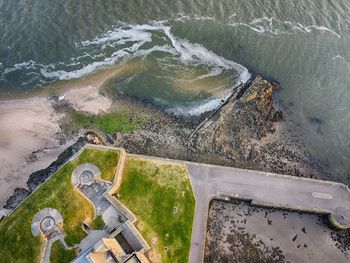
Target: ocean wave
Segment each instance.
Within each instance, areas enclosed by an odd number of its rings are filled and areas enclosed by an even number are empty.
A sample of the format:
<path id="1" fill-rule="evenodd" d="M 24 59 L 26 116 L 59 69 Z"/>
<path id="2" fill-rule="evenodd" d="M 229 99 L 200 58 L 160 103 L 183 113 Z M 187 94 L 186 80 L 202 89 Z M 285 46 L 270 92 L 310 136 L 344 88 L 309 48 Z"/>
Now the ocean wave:
<path id="1" fill-rule="evenodd" d="M 119 22 L 117 26 L 110 30 L 92 39 L 80 42 L 75 45 L 80 54 L 70 59 L 69 63 L 60 62 L 44 65 L 36 62 L 32 60 L 16 64 L 10 68 L 5 69 L 1 74 L 2 78 L 15 71 L 21 70 L 24 75 L 31 77 L 40 78 L 40 83 L 56 80 L 66 80 L 80 78 L 96 71 L 99 69 L 114 65 L 120 62 L 126 62 L 130 59 L 135 58 L 144 58 L 159 51 L 164 54 L 154 56 L 161 65 L 165 60 L 177 67 L 184 67 L 180 64 L 191 67 L 205 69 L 202 74 L 195 78 L 202 79 L 219 75 L 224 72 L 228 72 L 232 73 L 232 88 L 249 80 L 250 74 L 244 66 L 220 56 L 198 43 L 192 43 L 186 39 L 180 38 L 173 34 L 169 21 L 155 21 L 149 24 L 138 24 L 132 25 Z M 206 111 L 211 110 L 217 106 L 218 97 L 213 100 L 186 108 L 172 109 L 177 112 L 186 112 L 191 115 L 199 114 Z M 25 79 L 22 83 L 27 85 L 32 83 L 32 79 Z"/>
<path id="2" fill-rule="evenodd" d="M 234 21 L 228 24 L 234 26 L 243 26 L 247 27 L 256 32 L 260 34 L 266 33 L 270 33 L 275 35 L 282 34 L 294 34 L 298 32 L 309 33 L 314 30 L 329 33 L 341 39 L 341 35 L 329 28 L 325 26 L 315 25 L 304 25 L 298 22 L 292 22 L 287 20 L 283 21 L 273 17 L 260 17 L 262 18 L 257 18 L 249 22 L 238 22 Z M 235 18 L 235 16 L 231 16 L 231 20 Z"/>
<path id="3" fill-rule="evenodd" d="M 172 32 L 168 21 L 157 21 L 150 24 L 145 24 L 129 25 L 120 22 L 118 26 L 93 39 L 76 43 L 76 47 L 84 51 L 83 55 L 71 58 L 71 63 L 66 64 L 62 62 L 46 65 L 39 64 L 34 61 L 30 61 L 16 64 L 10 68 L 5 69 L 1 75 L 3 77 L 12 72 L 19 70 L 34 70 L 39 71 L 42 76 L 47 79 L 54 79 L 65 80 L 83 77 L 101 68 L 110 66 L 115 64 L 119 61 L 136 57 L 144 57 L 154 52 L 161 52 L 166 53 L 173 59 L 180 59 L 182 63 L 196 66 L 201 65 L 206 65 L 211 71 L 202 78 L 217 75 L 224 70 L 234 70 L 238 72 L 240 82 L 245 82 L 251 77 L 248 71 L 244 66 L 224 58 L 207 49 L 203 45 L 196 43 L 192 43 L 187 40 L 176 37 Z M 152 32 L 158 32 L 164 34 L 163 38 L 165 42 L 171 42 L 163 45 L 152 45 L 153 40 L 156 36 Z M 110 54 L 107 54 L 108 47 L 116 50 Z M 84 60 L 88 57 L 92 60 L 88 65 Z M 146 43 L 152 46 L 148 48 L 142 48 Z"/>
<path id="4" fill-rule="evenodd" d="M 5 68 L 4 73 L 3 71 L 2 76 L 4 76 L 8 74 L 17 70 L 30 69 L 35 69 L 42 66 L 44 66 L 38 63 L 37 64 L 34 60 L 30 60 L 28 61 L 15 64 L 10 68 Z"/>

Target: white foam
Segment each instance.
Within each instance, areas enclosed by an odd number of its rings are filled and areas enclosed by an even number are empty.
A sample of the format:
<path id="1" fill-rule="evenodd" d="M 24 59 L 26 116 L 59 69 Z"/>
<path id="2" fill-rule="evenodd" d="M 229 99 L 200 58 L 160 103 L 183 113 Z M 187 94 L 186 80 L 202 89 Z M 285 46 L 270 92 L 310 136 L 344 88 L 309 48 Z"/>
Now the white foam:
<path id="1" fill-rule="evenodd" d="M 240 76 L 240 81 L 245 83 L 250 77 L 248 70 L 243 66 L 233 61 L 228 60 L 222 57 L 207 49 L 200 44 L 196 43 L 191 43 L 184 39 L 180 39 L 174 36 L 171 32 L 170 27 L 164 27 L 163 29 L 165 34 L 168 36 L 171 41 L 173 46 L 180 55 L 182 62 L 187 63 L 192 63 L 203 64 L 208 65 L 214 67 L 218 72 L 218 68 L 225 69 L 236 69 Z"/>
<path id="2" fill-rule="evenodd" d="M 215 18 L 211 16 L 205 16 L 193 15 L 191 16 L 180 13 L 174 18 L 170 20 L 173 21 L 177 21 L 184 22 L 196 20 L 204 21 L 208 20 L 211 21 L 215 21 Z"/>
<path id="3" fill-rule="evenodd" d="M 146 50 L 142 49 L 141 50 L 137 50 L 134 55 L 138 57 L 143 57 L 148 55 L 153 52 L 161 52 L 168 53 L 174 55 L 176 55 L 177 54 L 175 49 L 169 45 L 166 45 L 160 46 L 157 45 L 151 48 Z"/>
<path id="4" fill-rule="evenodd" d="M 210 67 L 208 74 L 202 76 L 203 78 L 220 74 L 224 70 L 235 70 L 240 76 L 240 81 L 245 82 L 250 78 L 250 74 L 246 68 L 239 64 L 221 57 L 197 43 L 191 43 L 187 40 L 178 38 L 172 33 L 167 21 L 156 21 L 152 24 L 132 25 L 123 25 L 113 29 L 92 40 L 86 40 L 77 45 L 85 49 L 95 45 L 101 45 L 101 50 L 111 46 L 118 49 L 107 57 L 102 60 L 93 62 L 81 68 L 72 71 L 60 70 L 56 70 L 54 65 L 44 67 L 40 69 L 41 74 L 47 78 L 65 80 L 74 78 L 78 78 L 91 73 L 102 67 L 113 65 L 119 60 L 134 57 L 143 57 L 157 51 L 167 53 L 174 58 L 179 57 L 183 63 L 197 65 L 206 65 Z M 142 49 L 143 44 L 152 42 L 152 31 L 157 31 L 163 33 L 170 41 L 172 45 L 156 45 L 146 49 Z M 79 58 L 89 56 L 93 59 L 102 57 L 101 53 L 97 55 L 93 55 L 86 53 L 82 56 L 77 58 L 72 58 L 73 63 L 69 64 L 71 66 L 80 66 Z M 124 48 L 117 47 L 128 43 L 132 43 L 132 45 Z"/>
<path id="5" fill-rule="evenodd" d="M 65 80 L 79 78 L 92 73 L 101 68 L 113 65 L 121 61 L 125 61 L 131 58 L 138 57 L 145 57 L 154 52 L 163 52 L 167 60 L 179 60 L 186 65 L 193 66 L 205 66 L 207 72 L 196 78 L 201 79 L 219 75 L 224 71 L 230 71 L 233 75 L 233 79 L 237 80 L 236 86 L 240 82 L 245 83 L 250 77 L 248 70 L 243 66 L 233 61 L 224 58 L 209 50 L 199 43 L 192 43 L 185 39 L 180 38 L 174 35 L 171 27 L 168 21 L 155 21 L 150 24 L 145 24 L 127 25 L 123 23 L 98 37 L 78 43 L 75 46 L 83 51 L 82 55 L 70 58 L 71 64 L 60 62 L 54 64 L 44 65 L 39 64 L 34 61 L 23 62 L 15 65 L 11 69 L 6 69 L 4 74 L 20 69 L 33 69 L 47 79 L 53 79 Z M 219 105 L 220 99 L 214 99 L 199 105 L 193 105 L 182 110 L 178 108 L 173 111 L 187 113 L 191 115 L 199 114 L 213 109 Z M 152 44 L 154 36 L 165 42 L 162 44 Z M 183 21 L 193 18 L 181 17 L 178 21 Z M 86 64 L 86 58 L 92 59 L 92 63 Z M 195 19 L 213 19 L 206 17 L 198 17 Z M 111 54 L 111 48 L 115 50 Z M 160 61 L 165 58 L 161 57 Z"/>
<path id="6" fill-rule="evenodd" d="M 101 36 L 91 40 L 84 41 L 80 43 L 82 46 L 86 46 L 102 44 L 113 42 L 116 42 L 113 44 L 117 44 L 120 45 L 125 44 L 129 42 L 141 41 L 146 42 L 150 42 L 152 38 L 152 34 L 151 33 L 146 31 L 141 28 L 139 29 L 136 27 L 129 29 L 125 26 L 123 26 L 119 28 L 116 28 L 113 30 L 107 32 Z"/>
<path id="7" fill-rule="evenodd" d="M 341 36 L 339 34 L 332 30 L 324 26 L 312 25 L 308 26 L 303 28 L 306 30 L 304 31 L 311 32 L 311 29 L 313 29 L 321 31 L 325 31 L 330 33 L 333 34 L 339 38 L 341 38 Z"/>
<path id="8" fill-rule="evenodd" d="M 233 22 L 228 25 L 235 26 L 243 26 L 247 27 L 260 34 L 266 33 L 266 32 L 277 35 L 280 34 L 292 34 L 297 32 L 311 33 L 313 30 L 327 32 L 332 34 L 341 39 L 341 35 L 330 29 L 325 26 L 315 25 L 304 25 L 298 22 L 292 22 L 287 20 L 283 21 L 272 17 L 268 17 L 264 16 L 266 17 L 257 18 L 249 22 Z M 237 16 L 231 16 L 231 18 L 235 18 Z"/>
<path id="9" fill-rule="evenodd" d="M 26 69 L 34 69 L 39 66 L 41 65 L 37 63 L 33 60 L 29 60 L 29 61 L 18 63 L 14 65 L 10 68 L 6 68 L 3 73 L 4 76 L 9 73 L 13 72 L 17 70 Z"/>
<path id="10" fill-rule="evenodd" d="M 181 106 L 173 108 L 168 109 L 167 112 L 177 115 L 190 116 L 195 116 L 214 110 L 218 108 L 221 102 L 221 100 L 222 99 L 216 98 L 203 103 L 199 103 L 195 105 L 189 106 Z"/>
<path id="11" fill-rule="evenodd" d="M 334 56 L 331 58 L 332 60 L 339 59 L 344 59 L 341 55 L 337 54 L 339 55 Z"/>

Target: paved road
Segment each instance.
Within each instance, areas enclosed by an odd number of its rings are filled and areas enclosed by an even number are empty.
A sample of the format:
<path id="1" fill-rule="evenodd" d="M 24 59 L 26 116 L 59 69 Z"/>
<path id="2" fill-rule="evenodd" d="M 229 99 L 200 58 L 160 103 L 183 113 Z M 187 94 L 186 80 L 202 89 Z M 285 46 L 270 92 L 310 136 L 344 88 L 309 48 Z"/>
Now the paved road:
<path id="1" fill-rule="evenodd" d="M 310 212 L 331 214 L 334 220 L 345 226 L 350 226 L 350 193 L 347 187 L 342 184 L 317 180 L 303 179 L 297 177 L 276 175 L 276 174 L 254 171 L 186 162 L 196 199 L 195 215 L 192 236 L 190 256 L 190 263 L 202 262 L 209 201 L 215 197 L 223 197 L 227 196 L 235 198 L 251 200 L 253 204 L 275 207 L 297 209 Z"/>

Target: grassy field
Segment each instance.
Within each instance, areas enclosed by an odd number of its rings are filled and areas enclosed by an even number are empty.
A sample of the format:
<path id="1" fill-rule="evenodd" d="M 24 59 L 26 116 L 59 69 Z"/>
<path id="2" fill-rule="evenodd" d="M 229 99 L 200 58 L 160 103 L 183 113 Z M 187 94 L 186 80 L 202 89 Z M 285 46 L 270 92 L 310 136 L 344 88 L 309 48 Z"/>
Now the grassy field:
<path id="1" fill-rule="evenodd" d="M 96 164 L 102 170 L 102 177 L 109 178 L 116 168 L 118 153 L 113 151 L 101 151 L 93 149 L 85 149 L 82 153 L 74 162 L 69 162 L 62 168 L 44 185 L 28 199 L 9 217 L 0 223 L 0 259 L 6 259 L 7 263 L 16 262 L 37 262 L 39 257 L 41 241 L 39 237 L 35 238 L 31 232 L 31 223 L 35 214 L 42 209 L 48 207 L 55 208 L 62 214 L 64 222 L 64 230 L 66 234 L 66 242 L 70 245 L 78 243 L 86 236 L 81 227 L 81 223 L 86 220 L 92 220 L 94 217 L 94 209 L 90 203 L 83 196 L 74 189 L 71 183 L 71 175 L 76 166 L 85 162 L 90 162 Z M 106 161 L 109 165 L 103 165 Z M 114 157 L 114 163 L 111 161 Z M 54 249 L 59 250 L 59 248 Z"/>
<path id="2" fill-rule="evenodd" d="M 195 202 L 189 179 L 185 167 L 181 165 L 155 162 L 146 160 L 136 159 L 129 159 L 125 168 L 125 172 L 119 192 L 119 200 L 138 217 L 137 227 L 152 249 L 148 256 L 155 262 L 188 262 L 193 218 Z"/>
<path id="3" fill-rule="evenodd" d="M 108 113 L 104 113 L 97 115 L 93 115 L 77 112 L 73 113 L 73 119 L 77 125 L 84 128 L 97 129 L 109 134 L 117 132 L 128 132 L 137 129 L 138 124 L 138 120 L 130 115 L 131 114 L 112 112 Z"/>

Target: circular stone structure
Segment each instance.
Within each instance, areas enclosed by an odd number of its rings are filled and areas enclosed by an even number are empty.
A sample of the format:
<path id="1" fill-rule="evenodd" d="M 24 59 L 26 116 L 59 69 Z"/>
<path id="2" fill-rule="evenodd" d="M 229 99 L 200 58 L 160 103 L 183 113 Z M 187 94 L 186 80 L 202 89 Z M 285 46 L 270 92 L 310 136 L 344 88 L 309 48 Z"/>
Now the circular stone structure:
<path id="1" fill-rule="evenodd" d="M 84 163 L 75 168 L 75 170 L 73 171 L 71 179 L 73 186 L 84 185 L 91 185 L 94 181 L 95 177 L 99 176 L 100 172 L 99 168 L 95 165 L 90 163 Z"/>
<path id="2" fill-rule="evenodd" d="M 81 184 L 88 184 L 92 183 L 94 179 L 94 175 L 91 171 L 87 170 L 85 171 L 84 171 L 80 174 L 79 179 Z"/>
<path id="3" fill-rule="evenodd" d="M 53 217 L 49 216 L 48 216 L 44 218 L 43 218 L 40 223 L 40 229 L 45 235 L 50 233 L 54 230 L 55 226 L 55 221 Z"/>
<path id="4" fill-rule="evenodd" d="M 57 226 L 63 223 L 63 219 L 61 215 L 56 209 L 50 208 L 45 208 L 41 210 L 34 216 L 34 217 L 32 221 L 32 234 L 35 236 L 42 234 L 46 237 L 55 230 Z"/>

